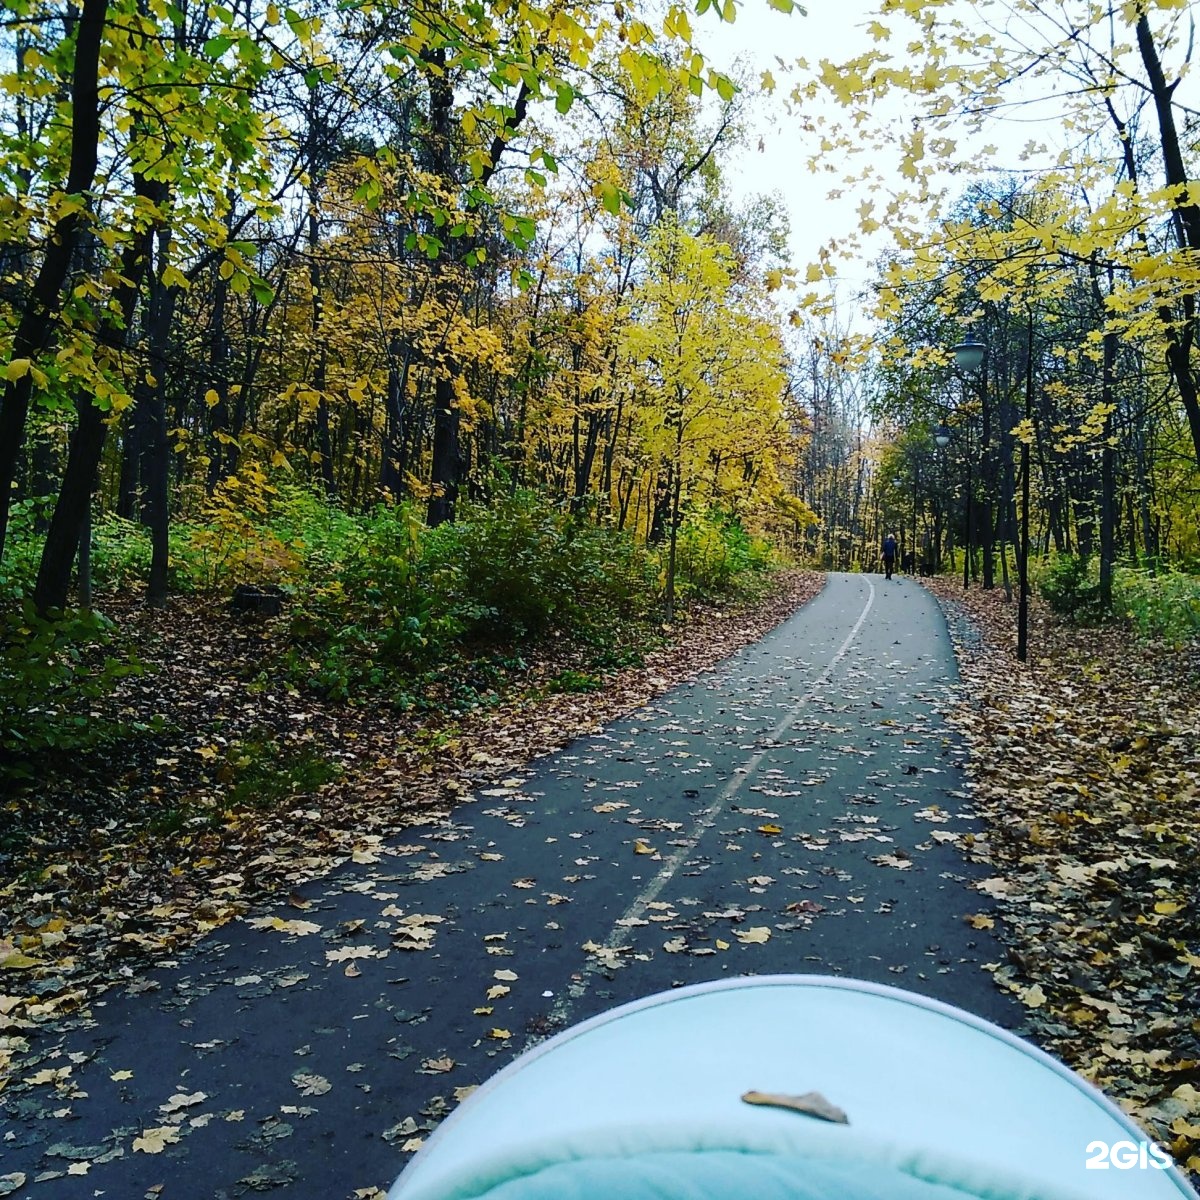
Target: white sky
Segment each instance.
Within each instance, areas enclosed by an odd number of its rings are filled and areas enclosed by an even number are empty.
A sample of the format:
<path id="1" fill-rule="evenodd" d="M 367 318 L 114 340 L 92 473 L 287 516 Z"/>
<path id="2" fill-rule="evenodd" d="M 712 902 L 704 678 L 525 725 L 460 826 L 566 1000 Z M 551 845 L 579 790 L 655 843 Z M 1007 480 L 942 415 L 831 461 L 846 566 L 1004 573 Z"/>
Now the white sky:
<path id="1" fill-rule="evenodd" d="M 824 57 L 839 62 L 865 50 L 872 43 L 865 31 L 866 13 L 875 7 L 874 0 L 812 0 L 806 16 L 797 11 L 787 15 L 770 8 L 766 0 L 752 0 L 740 6 L 735 23 L 718 25 L 712 18 L 696 21 L 696 41 L 719 69 L 730 66 L 737 57 L 752 63 L 755 75 L 769 69 L 779 84 L 773 97 L 759 97 L 753 103 L 755 118 L 748 146 L 729 164 L 728 181 L 736 197 L 779 191 L 791 213 L 793 261 L 799 268 L 816 259 L 818 249 L 831 237 L 850 233 L 857 221 L 845 202 L 825 199 L 835 177 L 810 175 L 805 164 L 815 147 L 796 121 L 781 110 L 792 84 L 775 59 L 791 64 L 802 57 L 814 64 Z"/>
<path id="2" fill-rule="evenodd" d="M 767 0 L 742 0 L 734 24 L 719 23 L 711 13 L 694 21 L 697 45 L 720 70 L 740 55 L 752 64 L 755 76 L 769 69 L 779 84 L 773 98 L 758 99 L 747 148 L 739 152 L 727 166 L 727 181 L 735 198 L 779 191 L 790 215 L 793 264 L 803 280 L 805 267 L 831 238 L 843 239 L 857 232 L 857 205 L 866 192 L 830 200 L 827 192 L 840 185 L 840 175 L 810 175 L 806 164 L 816 145 L 783 107 L 794 80 L 777 65 L 776 58 L 790 64 L 803 57 L 813 66 L 825 57 L 839 63 L 877 45 L 865 30 L 879 0 L 808 0 L 807 13 L 782 14 L 770 8 Z M 1020 149 L 1033 137 L 1057 149 L 1063 135 L 1052 101 L 1011 115 L 1012 120 L 992 123 L 987 140 L 1001 148 L 1003 160 L 1018 169 Z M 845 305 L 871 276 L 871 263 L 891 242 L 883 229 L 866 241 L 856 262 L 838 263 L 840 301 Z M 885 100 L 874 109 L 880 116 L 894 112 L 898 130 L 908 125 L 904 99 L 898 96 Z M 1175 98 L 1196 103 L 1200 85 L 1195 75 L 1185 79 Z M 886 186 L 905 187 L 890 163 L 875 162 Z M 950 182 L 952 195 L 968 183 L 965 174 Z M 834 120 L 844 112 L 831 104 L 829 114 Z M 969 154 L 969 140 L 960 139 L 960 149 Z"/>

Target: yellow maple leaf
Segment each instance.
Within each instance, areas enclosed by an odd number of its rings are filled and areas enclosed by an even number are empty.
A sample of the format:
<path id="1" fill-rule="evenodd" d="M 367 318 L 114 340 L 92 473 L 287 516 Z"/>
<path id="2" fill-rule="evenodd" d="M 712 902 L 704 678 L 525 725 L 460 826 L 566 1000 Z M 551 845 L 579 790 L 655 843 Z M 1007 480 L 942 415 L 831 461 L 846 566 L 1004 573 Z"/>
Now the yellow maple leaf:
<path id="1" fill-rule="evenodd" d="M 1046 999 L 1045 993 L 1039 984 L 1035 984 L 1030 987 L 1018 992 L 1018 998 L 1026 1005 L 1033 1008 L 1041 1007 L 1045 1003 Z"/>
<path id="2" fill-rule="evenodd" d="M 180 1134 L 178 1128 L 167 1126 L 148 1129 L 144 1131 L 142 1135 L 133 1140 L 132 1147 L 133 1151 L 149 1154 L 157 1154 L 162 1152 L 166 1145 L 176 1143 L 180 1140 Z"/>
<path id="3" fill-rule="evenodd" d="M 769 927 L 762 926 L 750 928 L 744 931 L 737 931 L 735 935 L 742 944 L 764 944 L 771 938 L 771 931 Z"/>

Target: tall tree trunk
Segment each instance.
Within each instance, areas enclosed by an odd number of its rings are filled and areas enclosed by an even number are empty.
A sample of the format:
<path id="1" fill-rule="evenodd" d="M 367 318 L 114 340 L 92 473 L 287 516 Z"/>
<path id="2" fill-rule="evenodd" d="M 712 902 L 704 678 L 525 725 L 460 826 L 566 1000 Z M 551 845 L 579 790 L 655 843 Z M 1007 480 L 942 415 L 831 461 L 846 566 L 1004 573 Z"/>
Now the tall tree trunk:
<path id="1" fill-rule="evenodd" d="M 1115 468 L 1116 453 L 1111 443 L 1113 426 L 1112 415 L 1110 410 L 1105 417 L 1102 435 L 1101 470 L 1100 555 L 1099 585 L 1100 601 L 1106 609 L 1111 607 L 1115 548 L 1115 526 L 1117 510 Z M 1113 330 L 1104 334 L 1101 397 L 1101 403 L 1111 407 L 1112 402 L 1117 343 L 1117 335 Z"/>
<path id="2" fill-rule="evenodd" d="M 169 228 L 163 227 L 158 231 L 158 253 L 155 273 L 151 280 L 147 322 L 148 366 L 153 382 L 149 384 L 146 405 L 148 411 L 149 453 L 146 470 L 146 522 L 150 529 L 152 552 L 146 600 L 150 607 L 160 607 L 166 602 L 168 579 L 169 547 L 169 472 L 170 444 L 167 428 L 165 394 L 168 347 L 178 290 L 163 283 L 163 273 L 169 264 L 171 236 Z"/>
<path id="3" fill-rule="evenodd" d="M 308 221 L 309 277 L 312 294 L 312 320 L 317 349 L 316 372 L 313 381 L 313 388 L 318 394 L 316 414 L 317 444 L 321 477 L 326 495 L 333 499 L 337 492 L 334 476 L 329 407 L 326 394 L 328 346 L 324 326 L 324 305 L 323 282 L 319 253 L 319 221 L 318 210 L 319 198 L 315 183 L 310 190 Z"/>
<path id="4" fill-rule="evenodd" d="M 92 397 L 80 394 L 76 398 L 78 421 L 70 441 L 67 464 L 42 553 L 34 593 L 34 604 L 40 613 L 64 607 L 69 590 L 71 567 L 79 542 L 80 531 L 91 496 L 108 426 Z M 153 227 L 133 232 L 121 258 L 120 282 L 113 298 L 120 322 L 102 328 L 103 341 L 116 354 L 125 348 L 153 238 Z M 135 194 L 156 208 L 166 196 L 166 184 L 135 175 Z"/>
<path id="5" fill-rule="evenodd" d="M 669 536 L 665 604 L 665 617 L 668 622 L 673 622 L 675 618 L 677 555 L 678 532 L 680 521 L 682 478 L 682 457 L 683 423 L 681 418 L 676 427 L 676 441 L 674 457 L 670 465 L 670 473 L 668 486 L 669 500 Z"/>
<path id="6" fill-rule="evenodd" d="M 431 528 L 454 519 L 460 479 L 460 457 L 459 434 L 460 415 L 452 379 L 448 377 L 438 377 L 435 387 L 435 407 L 431 473 L 432 491 L 428 503 L 427 522 Z"/>
<path id="7" fill-rule="evenodd" d="M 994 499 L 996 487 L 995 455 L 992 444 L 992 410 L 988 390 L 988 364 L 986 353 L 980 367 L 981 404 L 982 408 L 981 463 L 983 479 L 983 496 L 980 504 L 979 523 L 982 535 L 982 587 L 986 590 L 992 590 L 995 584 L 994 571 L 995 538 L 994 519 Z"/>
<path id="8" fill-rule="evenodd" d="M 209 409 L 208 466 L 205 485 L 207 494 L 211 497 L 224 474 L 223 468 L 227 457 L 222 435 L 228 436 L 230 424 L 228 367 L 229 347 L 225 326 L 229 287 L 229 282 L 218 274 L 213 284 L 212 317 L 211 321 L 212 341 L 209 359 L 209 370 L 212 386 L 217 395 L 217 402 Z"/>
<path id="9" fill-rule="evenodd" d="M 57 220 L 48 237 L 42 263 L 14 334 L 9 364 L 26 358 L 32 363 L 51 343 L 61 308 L 63 288 L 85 218 L 86 193 L 91 189 L 97 168 L 99 136 L 99 55 L 109 0 L 83 0 L 76 31 L 71 91 L 72 103 L 71 155 L 64 193 L 78 200 L 79 205 Z M 7 378 L 0 401 L 0 562 L 4 553 L 14 483 L 25 433 L 34 380 L 30 369 L 15 378 Z M 78 541 L 72 540 L 72 554 Z"/>
<path id="10" fill-rule="evenodd" d="M 1144 9 L 1137 20 L 1136 33 L 1139 52 L 1147 72 L 1158 121 L 1166 183 L 1181 189 L 1175 209 L 1177 235 L 1182 248 L 1200 254 L 1200 204 L 1189 188 L 1189 178 L 1174 117 L 1173 98 L 1178 82 L 1167 82 L 1146 13 Z M 1196 460 L 1200 465 L 1200 394 L 1191 364 L 1191 350 L 1195 334 L 1195 306 L 1193 297 L 1187 296 L 1183 301 L 1185 320 L 1182 325 L 1174 320 L 1174 314 L 1164 306 L 1159 311 L 1167 341 L 1166 360 L 1177 387 L 1186 412 Z"/>

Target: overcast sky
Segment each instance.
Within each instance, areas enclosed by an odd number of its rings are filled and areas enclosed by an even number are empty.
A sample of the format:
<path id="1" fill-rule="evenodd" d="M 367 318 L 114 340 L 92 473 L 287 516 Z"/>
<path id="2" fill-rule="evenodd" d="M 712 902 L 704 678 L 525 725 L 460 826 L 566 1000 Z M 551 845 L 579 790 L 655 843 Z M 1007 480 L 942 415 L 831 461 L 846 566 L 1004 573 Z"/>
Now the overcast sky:
<path id="1" fill-rule="evenodd" d="M 828 200 L 829 189 L 838 185 L 838 176 L 809 174 L 806 164 L 815 146 L 794 117 L 787 116 L 782 102 L 794 83 L 777 65 L 777 58 L 793 64 L 800 57 L 815 65 L 824 57 L 839 63 L 876 45 L 865 29 L 878 0 L 809 0 L 807 13 L 782 14 L 769 8 L 768 0 L 743 0 L 733 25 L 720 23 L 709 14 L 695 21 L 697 42 L 718 68 L 726 66 L 739 56 L 753 64 L 755 76 L 770 69 L 779 83 L 775 101 L 760 99 L 753 105 L 755 116 L 748 144 L 729 164 L 727 179 L 735 197 L 779 191 L 790 214 L 793 263 L 803 280 L 805 267 L 831 238 L 843 239 L 856 232 L 858 204 L 867 192 Z M 1017 169 L 1021 149 L 1031 137 L 1050 144 L 1056 151 L 1064 138 L 1057 104 L 1052 100 L 1010 112 L 1006 121 L 993 123 L 986 140 L 1000 148 L 999 162 Z M 871 276 L 870 263 L 891 243 L 883 230 L 866 242 L 855 263 L 839 263 L 840 299 L 845 303 Z M 898 130 L 908 127 L 911 111 L 899 96 L 880 102 L 875 111 L 884 117 L 893 111 Z M 1176 101 L 1200 104 L 1200 79 L 1187 77 L 1176 94 Z M 898 189 L 903 185 L 892 164 L 876 162 L 885 182 Z M 1006 13 L 1002 4 L 988 15 L 993 19 L 1021 20 Z M 945 178 L 955 192 L 968 183 L 965 175 L 959 179 Z M 970 151 L 971 139 L 963 137 L 958 144 L 965 154 Z M 979 19 L 964 2 L 969 24 Z M 830 116 L 835 117 L 842 111 L 831 106 Z M 1155 26 L 1169 19 L 1163 12 Z"/>
<path id="2" fill-rule="evenodd" d="M 758 98 L 751 104 L 755 117 L 747 146 L 735 156 L 728 169 L 728 183 L 737 198 L 779 191 L 790 214 L 793 263 L 801 272 L 830 238 L 843 238 L 857 229 L 856 200 L 829 200 L 826 195 L 835 184 L 835 176 L 810 174 L 805 163 L 816 147 L 811 137 L 804 134 L 797 120 L 783 111 L 783 100 L 792 87 L 787 73 L 778 66 L 777 58 L 789 64 L 802 57 L 814 64 L 824 57 L 839 62 L 864 51 L 873 44 L 865 30 L 867 14 L 877 6 L 870 0 L 811 0 L 806 16 L 797 11 L 787 15 L 771 9 L 766 0 L 751 0 L 741 5 L 733 25 L 697 20 L 697 42 L 718 67 L 727 67 L 738 57 L 753 64 L 755 75 L 769 69 L 779 84 L 773 98 Z M 847 283 L 862 283 L 869 274 L 865 260 L 857 269 L 847 270 Z M 881 237 L 873 249 L 877 253 L 885 244 Z"/>

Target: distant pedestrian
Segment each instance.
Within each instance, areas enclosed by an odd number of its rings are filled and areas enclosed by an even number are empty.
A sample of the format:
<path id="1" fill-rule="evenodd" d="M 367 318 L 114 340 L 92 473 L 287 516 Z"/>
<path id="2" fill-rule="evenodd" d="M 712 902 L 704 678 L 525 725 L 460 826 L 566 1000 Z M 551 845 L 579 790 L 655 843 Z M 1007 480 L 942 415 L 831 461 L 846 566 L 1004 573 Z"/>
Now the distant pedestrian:
<path id="1" fill-rule="evenodd" d="M 894 534 L 890 533 L 884 537 L 882 544 L 882 553 L 887 581 L 891 579 L 895 565 L 898 547 L 898 543 Z"/>

